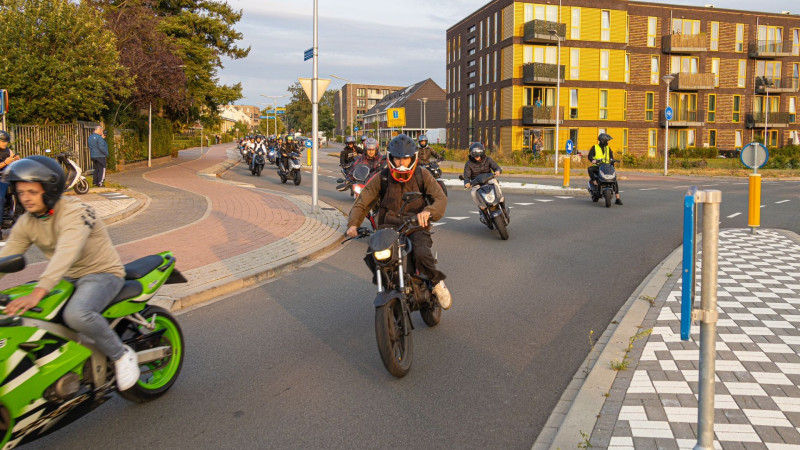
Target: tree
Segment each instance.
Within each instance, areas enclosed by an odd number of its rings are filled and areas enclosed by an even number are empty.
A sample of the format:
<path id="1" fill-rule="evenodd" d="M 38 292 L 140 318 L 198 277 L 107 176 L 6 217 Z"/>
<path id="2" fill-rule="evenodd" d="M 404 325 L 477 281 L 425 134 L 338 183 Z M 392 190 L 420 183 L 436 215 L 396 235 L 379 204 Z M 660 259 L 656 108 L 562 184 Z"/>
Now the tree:
<path id="1" fill-rule="evenodd" d="M 295 129 L 299 128 L 308 131 L 307 135 L 311 135 L 312 123 L 312 105 L 299 82 L 296 82 L 287 89 L 291 95 L 291 100 L 286 106 L 286 114 L 289 127 Z M 337 91 L 326 91 L 323 95 L 319 105 L 318 117 L 319 121 L 318 127 L 320 131 L 325 131 L 329 137 L 336 126 L 333 114 L 334 97 Z"/>
<path id="2" fill-rule="evenodd" d="M 275 129 L 276 127 L 276 122 L 274 119 L 264 120 L 259 121 L 259 133 L 265 135 L 278 134 L 282 134 L 286 132 L 286 128 L 282 120 L 278 117 L 277 124 L 277 133 Z"/>
<path id="3" fill-rule="evenodd" d="M 249 128 L 247 124 L 241 121 L 237 121 L 232 128 L 230 132 L 233 133 L 237 133 L 240 135 L 245 135 L 249 134 Z"/>
<path id="4" fill-rule="evenodd" d="M 9 90 L 11 101 L 9 120 L 19 123 L 69 122 L 78 119 L 86 120 L 99 119 L 108 105 L 124 98 L 129 94 L 130 81 L 126 69 L 121 65 L 114 34 L 105 28 L 102 18 L 96 9 L 84 2 L 74 3 L 69 0 L 4 0 L 0 11 L 0 70 L 3 87 Z"/>

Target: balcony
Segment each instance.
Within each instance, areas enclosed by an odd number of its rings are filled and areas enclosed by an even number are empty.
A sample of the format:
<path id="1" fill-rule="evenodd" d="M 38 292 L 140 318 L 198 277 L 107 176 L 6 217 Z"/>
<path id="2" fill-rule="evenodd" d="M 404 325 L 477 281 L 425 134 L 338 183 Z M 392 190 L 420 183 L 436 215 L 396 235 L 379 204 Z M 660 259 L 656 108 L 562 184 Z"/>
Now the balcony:
<path id="1" fill-rule="evenodd" d="M 690 73 L 683 72 L 675 74 L 675 77 L 670 84 L 670 89 L 674 91 L 693 91 L 707 89 L 714 89 L 714 83 L 715 77 L 713 73 Z"/>
<path id="2" fill-rule="evenodd" d="M 559 72 L 558 71 L 558 65 L 554 64 L 538 63 L 528 63 L 523 65 L 523 83 L 528 84 L 557 84 Z M 565 66 L 561 64 L 560 72 L 560 76 L 562 83 L 565 79 Z"/>
<path id="3" fill-rule="evenodd" d="M 757 94 L 768 94 L 791 93 L 798 92 L 798 88 L 800 84 L 797 77 L 793 77 L 785 79 L 773 77 L 756 77 L 755 92 Z"/>
<path id="4" fill-rule="evenodd" d="M 542 43 L 546 44 L 551 43 L 556 44 L 559 39 L 550 33 L 551 30 L 555 30 L 558 37 L 562 40 L 564 40 L 566 35 L 566 24 L 559 23 L 540 20 L 532 20 L 524 24 L 524 30 L 523 41 L 526 43 Z"/>
<path id="5" fill-rule="evenodd" d="M 556 107 L 552 106 L 543 106 L 539 107 L 535 106 L 523 106 L 522 115 L 522 121 L 523 125 L 556 125 Z M 559 120 L 560 124 L 563 124 L 564 112 L 564 107 L 560 107 L 560 111 Z"/>
<path id="6" fill-rule="evenodd" d="M 704 126 L 706 116 L 705 111 L 701 110 L 690 111 L 686 110 L 674 109 L 673 118 L 669 121 L 669 125 L 671 128 L 682 127 L 700 127 Z M 662 127 L 666 127 L 666 120 L 663 109 L 659 114 L 660 123 Z"/>
<path id="7" fill-rule="evenodd" d="M 786 43 L 782 42 L 766 40 L 760 40 L 749 45 L 749 56 L 752 58 L 764 58 L 769 59 L 774 58 L 791 56 L 791 42 Z"/>
<path id="8" fill-rule="evenodd" d="M 767 117 L 766 113 L 759 112 L 757 113 L 750 113 L 745 115 L 745 124 L 747 129 L 758 128 L 787 128 L 791 122 L 791 115 L 787 112 L 770 112 Z"/>
<path id="9" fill-rule="evenodd" d="M 670 34 L 662 37 L 662 51 L 665 53 L 683 53 L 704 52 L 708 50 L 708 41 L 706 33 L 701 33 L 696 35 L 676 34 Z"/>

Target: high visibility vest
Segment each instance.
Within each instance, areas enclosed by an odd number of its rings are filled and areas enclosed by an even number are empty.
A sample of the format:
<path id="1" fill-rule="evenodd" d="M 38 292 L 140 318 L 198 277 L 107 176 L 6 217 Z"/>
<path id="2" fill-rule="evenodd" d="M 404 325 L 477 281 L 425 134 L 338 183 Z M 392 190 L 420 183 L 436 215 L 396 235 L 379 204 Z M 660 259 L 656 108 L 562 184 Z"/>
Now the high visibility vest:
<path id="1" fill-rule="evenodd" d="M 602 161 L 604 163 L 610 163 L 610 152 L 605 150 L 597 144 L 592 147 L 594 150 L 594 159 Z M 610 150 L 610 147 L 605 147 Z"/>

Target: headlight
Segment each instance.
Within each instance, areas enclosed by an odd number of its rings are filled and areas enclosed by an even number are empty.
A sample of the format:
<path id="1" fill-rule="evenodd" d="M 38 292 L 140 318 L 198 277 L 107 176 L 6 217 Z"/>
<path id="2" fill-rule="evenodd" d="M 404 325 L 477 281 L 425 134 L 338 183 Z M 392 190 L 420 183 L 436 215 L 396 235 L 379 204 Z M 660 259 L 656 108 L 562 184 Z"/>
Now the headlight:
<path id="1" fill-rule="evenodd" d="M 363 188 L 363 187 L 359 185 L 355 185 L 354 187 L 354 191 L 356 194 L 360 194 L 362 192 Z"/>
<path id="2" fill-rule="evenodd" d="M 391 247 L 383 250 L 374 252 L 373 254 L 375 259 L 379 261 L 383 261 L 388 259 L 391 257 L 392 253 Z"/>
<path id="3" fill-rule="evenodd" d="M 492 191 L 486 192 L 482 191 L 482 195 L 487 202 L 492 203 L 495 201 L 495 194 L 493 190 Z"/>
<path id="4" fill-rule="evenodd" d="M 613 180 L 615 177 L 615 173 L 607 174 L 601 171 L 600 173 L 603 179 L 608 180 Z"/>

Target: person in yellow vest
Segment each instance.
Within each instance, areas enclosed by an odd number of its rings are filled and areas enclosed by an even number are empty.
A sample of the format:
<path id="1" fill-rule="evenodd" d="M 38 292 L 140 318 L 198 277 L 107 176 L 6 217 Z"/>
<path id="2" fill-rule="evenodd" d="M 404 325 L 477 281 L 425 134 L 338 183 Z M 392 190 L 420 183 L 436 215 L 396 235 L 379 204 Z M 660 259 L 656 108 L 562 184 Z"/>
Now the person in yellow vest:
<path id="1" fill-rule="evenodd" d="M 589 152 L 588 157 L 589 160 L 592 164 L 587 169 L 590 179 L 590 183 L 593 185 L 597 185 L 597 179 L 599 172 L 599 165 L 603 163 L 610 164 L 614 159 L 613 152 L 608 144 L 609 141 L 613 139 L 611 136 L 605 133 L 601 133 L 598 138 L 598 144 L 593 145 Z M 623 204 L 620 198 L 618 184 L 615 180 L 614 189 L 616 200 L 615 204 L 619 205 Z"/>

